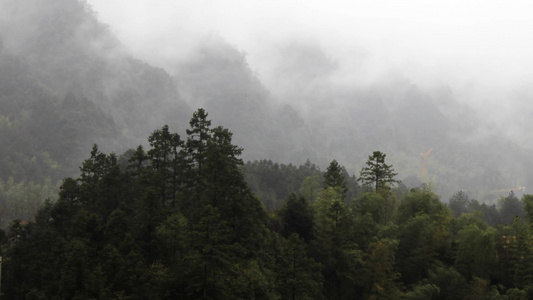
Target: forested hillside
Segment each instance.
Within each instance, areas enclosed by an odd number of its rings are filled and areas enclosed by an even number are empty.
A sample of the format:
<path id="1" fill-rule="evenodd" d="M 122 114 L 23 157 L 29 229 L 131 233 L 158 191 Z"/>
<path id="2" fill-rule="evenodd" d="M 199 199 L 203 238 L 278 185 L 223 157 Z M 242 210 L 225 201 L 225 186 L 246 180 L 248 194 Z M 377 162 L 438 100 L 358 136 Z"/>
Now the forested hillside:
<path id="1" fill-rule="evenodd" d="M 533 182 L 533 164 L 527 147 L 482 113 L 457 99 L 451 86 L 428 90 L 395 71 L 380 79 L 353 81 L 342 76 L 342 66 L 318 44 L 299 40 L 280 46 L 268 74 L 258 74 L 248 63 L 246 52 L 215 33 L 205 38 L 183 57 L 155 67 L 132 56 L 84 0 L 0 0 L 0 253 L 2 257 L 1 292 L 8 299 L 533 299 L 533 196 L 526 193 Z M 527 123 L 527 117 L 520 116 L 511 128 Z"/>
<path id="2" fill-rule="evenodd" d="M 397 182 L 397 174 L 383 152 L 375 151 L 368 157 L 357 183 L 346 177 L 343 167 L 333 160 L 321 177 L 312 164 L 280 167 L 266 161 L 245 167 L 273 172 L 294 172 L 283 180 L 304 178 L 300 195 L 288 191 L 280 209 L 267 212 L 247 185 L 242 172 L 241 148 L 232 143 L 232 132 L 222 127 L 213 126 L 205 110 L 199 109 L 193 115 L 185 135 L 171 132 L 166 124 L 148 137 L 149 149 L 139 146 L 120 155 L 103 153 L 94 145 L 88 159 L 82 163 L 79 177 L 65 179 L 61 187 L 59 200 L 42 205 L 33 222 L 15 220 L 1 237 L 3 294 L 10 299 L 365 299 L 529 299 L 533 294 L 531 279 L 533 261 L 532 230 L 533 196 L 527 195 L 520 200 L 512 193 L 502 200 L 498 209 L 470 199 L 462 191 L 453 196 L 448 207 L 426 186 L 408 190 Z M 305 183 L 310 177 L 319 180 L 318 186 Z M 311 195 L 307 187 L 316 189 Z"/>
<path id="3" fill-rule="evenodd" d="M 114 38 L 107 28 L 96 20 L 94 13 L 83 1 L 20 1 L 2 0 L 0 15 L 0 151 L 0 226 L 4 226 L 13 218 L 32 219 L 37 207 L 47 198 L 56 199 L 59 184 L 64 177 L 78 175 L 78 167 L 86 153 L 86 149 L 93 144 L 98 144 L 103 150 L 123 152 L 130 143 L 141 143 L 150 130 L 166 123 L 174 127 L 185 127 L 187 117 L 192 111 L 182 99 L 172 78 L 165 71 L 148 65 L 129 56 Z"/>
<path id="4" fill-rule="evenodd" d="M 208 37 L 199 44 L 189 59 L 171 65 L 181 91 L 188 102 L 205 108 L 223 125 L 234 129 L 236 141 L 246 149 L 243 157 L 248 160 L 270 160 L 284 164 L 304 164 L 307 159 L 323 168 L 334 158 L 345 165 L 350 174 L 357 173 L 366 154 L 378 148 L 390 153 L 390 158 L 401 172 L 403 181 L 410 187 L 418 186 L 424 181 L 431 184 L 437 193 L 447 200 L 460 189 L 485 202 L 496 203 L 497 199 L 512 190 L 518 193 L 533 182 L 531 163 L 528 157 L 528 150 L 507 136 L 503 128 L 473 108 L 455 98 L 453 89 L 445 85 L 436 90 L 425 90 L 396 72 L 369 83 L 335 84 L 336 72 L 341 67 L 316 44 L 294 43 L 280 50 L 279 61 L 267 88 L 247 63 L 246 54 L 217 35 Z M 426 159 L 427 177 L 421 178 L 422 168 L 421 155 L 430 149 L 434 149 Z"/>
<path id="5" fill-rule="evenodd" d="M 187 58 L 167 63 L 166 70 L 151 66 L 131 56 L 114 36 L 112 29 L 97 20 L 97 14 L 83 1 L 55 0 L 46 2 L 34 0 L 0 0 L 0 78 L 1 98 L 0 127 L 2 131 L 0 180 L 3 184 L 0 202 L 11 203 L 0 207 L 13 207 L 24 201 L 34 208 L 52 194 L 48 192 L 56 189 L 63 177 L 75 175 L 85 149 L 96 142 L 103 151 L 123 152 L 130 143 L 143 144 L 151 129 L 167 124 L 175 130 L 185 127 L 188 116 L 196 107 L 205 107 L 217 122 L 232 129 L 238 144 L 244 147 L 243 159 L 260 162 L 264 160 L 283 165 L 300 165 L 308 161 L 324 169 L 331 160 L 337 159 L 351 176 L 356 175 L 366 154 L 377 149 L 385 151 L 400 173 L 406 186 L 415 187 L 426 181 L 445 201 L 460 189 L 480 201 L 492 204 L 512 189 L 518 194 L 533 181 L 532 167 L 526 149 L 507 138 L 501 129 L 469 106 L 455 99 L 453 90 L 445 86 L 438 90 L 425 90 L 396 73 L 369 83 L 338 84 L 334 81 L 341 66 L 317 44 L 296 41 L 279 49 L 267 87 L 248 64 L 245 52 L 214 33 L 201 41 Z M 15 211 L 28 211 L 19 215 L 1 212 L 3 225 L 14 216 L 29 220 L 34 210 L 20 207 Z M 422 178 L 421 153 L 435 149 L 426 159 L 426 177 Z M 276 201 L 280 202 L 284 196 L 277 195 Z"/>

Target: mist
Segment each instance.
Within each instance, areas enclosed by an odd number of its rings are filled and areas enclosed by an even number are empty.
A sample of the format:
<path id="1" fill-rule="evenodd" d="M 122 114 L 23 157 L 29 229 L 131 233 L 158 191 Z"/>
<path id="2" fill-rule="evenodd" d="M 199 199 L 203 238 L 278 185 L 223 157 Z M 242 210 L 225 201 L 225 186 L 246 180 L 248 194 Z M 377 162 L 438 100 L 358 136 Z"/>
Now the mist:
<path id="1" fill-rule="evenodd" d="M 6 273 L 2 293 L 8 298 L 187 298 L 343 299 L 384 297 L 444 299 L 525 297 L 533 291 L 526 274 L 532 272 L 531 242 L 533 167 L 531 138 L 533 46 L 528 32 L 533 26 L 527 2 L 482 1 L 335 1 L 325 4 L 318 1 L 0 0 L 0 238 Z"/>
<path id="2" fill-rule="evenodd" d="M 331 58 L 337 60 L 342 68 L 344 76 L 355 75 L 372 80 L 385 72 L 398 71 L 414 81 L 422 84 L 431 85 L 447 83 L 462 89 L 466 85 L 498 82 L 501 87 L 523 83 L 524 75 L 531 74 L 533 42 L 526 39 L 531 23 L 528 4 L 524 1 L 506 4 L 496 1 L 439 2 L 411 1 L 399 3 L 392 1 L 358 1 L 352 4 L 337 0 L 325 6 L 318 1 L 293 2 L 275 1 L 257 1 L 253 3 L 238 1 L 227 1 L 220 3 L 209 1 L 183 1 L 175 3 L 161 0 L 124 2 L 119 0 L 103 1 L 93 0 L 88 2 L 98 14 L 101 21 L 110 25 L 121 41 L 128 46 L 133 53 L 149 61 L 163 66 L 171 60 L 182 59 L 209 33 L 216 33 L 233 45 L 247 53 L 247 58 L 253 70 L 257 70 L 261 79 L 268 83 L 269 69 L 274 62 L 271 55 L 295 39 L 315 40 Z"/>
<path id="3" fill-rule="evenodd" d="M 306 86 L 307 90 L 328 88 L 347 90 L 369 86 L 391 76 L 401 77 L 430 93 L 449 87 L 454 98 L 488 117 L 518 142 L 525 142 L 520 138 L 529 130 L 529 125 L 520 120 L 508 121 L 531 110 L 526 92 L 533 68 L 533 43 L 528 37 L 528 29 L 533 26 L 527 3 L 522 1 L 510 4 L 497 1 L 441 1 L 429 3 L 425 1 L 358 1 L 354 3 L 335 1 L 326 5 L 318 1 L 255 1 L 251 3 L 240 1 L 215 2 L 211 1 L 106 1 L 88 0 L 102 22 L 109 24 L 112 30 L 134 55 L 174 73 L 176 64 L 190 59 L 198 45 L 211 35 L 216 35 L 246 54 L 246 59 L 251 69 L 278 101 L 286 101 L 293 105 L 306 105 L 289 96 Z"/>
<path id="4" fill-rule="evenodd" d="M 69 134 L 78 144 L 72 159 L 85 157 L 88 145 L 101 143 L 104 150 L 122 153 L 133 145 L 147 145 L 146 138 L 153 130 L 167 124 L 175 131 L 185 130 L 190 112 L 199 107 L 205 108 L 214 122 L 231 130 L 236 144 L 244 148 L 243 159 L 252 161 L 265 159 L 287 164 L 303 164 L 308 159 L 324 169 L 334 158 L 356 176 L 370 153 L 375 150 L 384 151 L 408 187 L 421 185 L 420 154 L 435 148 L 428 162 L 428 180 L 443 199 L 460 190 L 481 199 L 491 190 L 533 185 L 533 174 L 528 155 L 533 145 L 527 137 L 532 125 L 528 117 L 533 110 L 530 88 L 533 65 L 533 44 L 525 38 L 531 26 L 525 2 L 506 5 L 492 1 L 426 3 L 422 1 L 411 1 L 401 4 L 391 1 L 345 3 L 339 0 L 325 5 L 318 2 L 244 1 L 213 2 L 209 1 L 82 1 L 56 0 L 48 4 L 35 0 L 18 1 L 0 0 L 5 9 L 0 12 L 0 62 L 5 64 L 2 75 L 6 78 L 22 78 L 26 81 L 6 81 L 6 94 L 18 91 L 3 104 L 13 112 L 2 117 L 9 121 L 19 119 L 35 127 L 25 115 L 27 110 L 36 115 L 40 113 L 30 102 L 43 103 L 42 98 L 48 99 L 48 109 L 67 116 L 66 127 L 52 117 L 44 120 L 59 130 L 74 127 Z M 30 161 L 47 149 L 37 148 L 20 161 Z M 32 98 L 26 98 L 23 82 L 37 90 Z M 26 99 L 28 107 L 20 111 L 17 96 Z M 86 127 L 76 120 L 78 113 L 86 117 Z M 52 156 L 62 158 L 61 147 L 56 146 Z M 54 132 L 55 138 L 61 139 L 61 133 Z M 30 134 L 44 135 L 36 130 Z"/>
<path id="5" fill-rule="evenodd" d="M 316 160 L 322 165 L 335 157 L 345 164 L 351 172 L 357 173 L 367 154 L 378 148 L 388 152 L 396 165 L 400 166 L 407 178 L 417 175 L 419 154 L 432 147 L 440 147 L 437 165 L 443 173 L 435 175 L 437 180 L 465 170 L 444 170 L 450 161 L 469 160 L 471 153 L 485 153 L 485 159 L 495 158 L 500 171 L 508 174 L 502 185 L 509 185 L 517 178 L 524 178 L 528 172 L 522 162 L 524 154 L 519 155 L 495 144 L 507 144 L 510 149 L 519 148 L 522 153 L 533 148 L 526 134 L 533 128 L 527 117 L 533 110 L 532 95 L 527 88 L 532 84 L 533 56 L 533 41 L 527 39 L 528 31 L 533 26 L 526 1 L 509 4 L 496 1 L 442 1 L 429 3 L 425 1 L 358 1 L 354 3 L 336 1 L 326 4 L 316 1 L 255 1 L 251 3 L 240 1 L 184 1 L 176 3 L 161 0 L 128 2 L 88 0 L 100 21 L 110 26 L 111 30 L 133 55 L 168 71 L 181 83 L 181 91 L 191 107 L 210 104 L 204 97 L 187 90 L 192 81 L 187 82 L 192 61 L 198 61 L 202 49 L 209 49 L 210 55 L 227 58 L 230 52 L 242 59 L 249 70 L 241 71 L 258 80 L 257 85 L 244 90 L 262 90 L 259 102 L 262 111 L 293 110 L 298 120 L 290 137 L 298 155 L 289 155 L 291 151 L 280 146 L 278 152 L 258 151 L 260 147 L 250 146 L 244 156 L 249 159 L 265 158 L 288 162 L 303 156 Z M 245 134 L 239 125 L 220 117 L 221 122 L 235 131 L 236 140 Z M 351 143 L 357 143 L 357 154 L 349 150 Z M 462 146 L 450 146 L 450 139 L 461 142 Z M 470 166 L 466 170 L 478 169 L 482 172 L 483 166 Z M 470 189 L 457 183 L 455 189 Z M 219 112 L 214 110 L 211 115 L 218 118 Z M 218 97 L 236 97 L 227 93 Z M 207 70 L 202 78 L 211 77 Z"/>

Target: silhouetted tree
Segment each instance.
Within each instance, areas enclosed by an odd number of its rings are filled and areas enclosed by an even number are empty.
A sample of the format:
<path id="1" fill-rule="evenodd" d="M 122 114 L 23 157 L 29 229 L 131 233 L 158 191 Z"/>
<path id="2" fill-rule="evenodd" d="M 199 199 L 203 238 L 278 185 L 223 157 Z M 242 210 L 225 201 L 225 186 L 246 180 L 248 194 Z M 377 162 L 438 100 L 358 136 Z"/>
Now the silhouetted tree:
<path id="1" fill-rule="evenodd" d="M 379 151 L 374 151 L 372 155 L 368 159 L 366 163 L 367 166 L 363 168 L 360 172 L 360 176 L 358 180 L 359 181 L 363 182 L 364 185 L 369 186 L 373 188 L 375 192 L 378 192 L 389 189 L 389 184 L 393 184 L 399 182 L 394 177 L 398 174 L 394 172 L 392 165 L 386 165 L 385 160 L 386 154 Z"/>

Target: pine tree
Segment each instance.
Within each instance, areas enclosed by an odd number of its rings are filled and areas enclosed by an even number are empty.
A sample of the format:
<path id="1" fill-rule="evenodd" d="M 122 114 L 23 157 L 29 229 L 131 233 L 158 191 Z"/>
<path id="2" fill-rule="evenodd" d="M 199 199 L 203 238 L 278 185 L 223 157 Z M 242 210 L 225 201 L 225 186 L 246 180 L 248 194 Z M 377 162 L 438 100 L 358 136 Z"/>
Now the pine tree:
<path id="1" fill-rule="evenodd" d="M 315 231 L 316 237 L 311 243 L 312 254 L 316 261 L 322 264 L 322 272 L 324 279 L 326 294 L 329 299 L 348 299 L 353 296 L 357 297 L 361 292 L 362 286 L 363 266 L 363 254 L 354 240 L 354 234 L 353 219 L 349 209 L 341 199 L 341 195 L 339 190 L 331 187 L 322 191 L 321 195 L 314 204 L 315 210 Z"/>
<path id="2" fill-rule="evenodd" d="M 358 180 L 364 183 L 363 184 L 373 188 L 375 192 L 379 192 L 389 190 L 389 184 L 399 183 L 399 181 L 393 178 L 398 174 L 394 172 L 392 165 L 386 165 L 385 160 L 386 154 L 379 151 L 374 151 L 372 155 L 368 159 L 366 163 L 367 166 L 363 168 L 360 172 L 360 176 Z"/>
<path id="3" fill-rule="evenodd" d="M 211 132 L 210 128 L 211 124 L 211 120 L 207 120 L 208 114 L 204 109 L 200 108 L 194 113 L 189 123 L 191 128 L 186 130 L 187 135 L 188 137 L 185 146 L 189 165 L 195 172 L 191 174 L 190 179 L 192 184 L 199 184 L 200 178 L 203 171 L 203 166 L 205 159 L 205 153 L 207 146 L 207 142 L 211 137 Z"/>
<path id="4" fill-rule="evenodd" d="M 147 153 L 150 159 L 153 175 L 154 184 L 159 185 L 160 200 L 163 205 L 168 206 L 176 206 L 176 196 L 179 187 L 182 180 L 180 172 L 181 163 L 180 148 L 183 143 L 177 133 L 170 133 L 168 125 L 164 125 L 162 129 L 154 131 L 148 139 L 152 148 Z"/>
<path id="5" fill-rule="evenodd" d="M 293 234 L 296 234 L 307 242 L 313 237 L 313 227 L 314 223 L 312 211 L 306 200 L 303 196 L 297 196 L 293 192 L 287 196 L 285 206 L 281 209 L 280 213 L 282 224 L 282 234 L 287 238 Z"/>
<path id="6" fill-rule="evenodd" d="M 278 258 L 277 267 L 277 288 L 283 300 L 284 299 L 322 299 L 322 292 L 323 279 L 319 271 L 321 266 L 307 255 L 306 243 L 296 234 L 292 234 L 283 244 L 281 254 Z"/>
<path id="7" fill-rule="evenodd" d="M 148 156 L 141 145 L 139 145 L 129 158 L 128 161 L 128 165 L 126 169 L 134 178 L 138 179 L 142 177 L 145 169 L 147 165 L 147 161 L 150 160 Z"/>
<path id="8" fill-rule="evenodd" d="M 345 178 L 343 174 L 343 169 L 336 160 L 332 160 L 324 175 L 324 189 L 327 189 L 329 187 L 337 188 L 340 190 L 343 201 L 344 200 L 348 191 L 347 183 Z"/>

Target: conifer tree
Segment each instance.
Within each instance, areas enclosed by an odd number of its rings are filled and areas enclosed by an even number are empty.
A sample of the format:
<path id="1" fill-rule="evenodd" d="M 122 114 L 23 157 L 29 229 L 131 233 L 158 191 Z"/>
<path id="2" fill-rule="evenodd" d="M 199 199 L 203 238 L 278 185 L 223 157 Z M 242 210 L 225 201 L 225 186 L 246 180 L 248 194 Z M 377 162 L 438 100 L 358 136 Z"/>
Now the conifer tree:
<path id="1" fill-rule="evenodd" d="M 283 244 L 281 254 L 278 258 L 278 262 L 277 271 L 278 275 L 277 282 L 277 287 L 282 299 L 322 299 L 322 292 L 323 279 L 319 271 L 321 266 L 313 259 L 308 256 L 305 242 L 296 234 L 291 234 Z"/>
<path id="2" fill-rule="evenodd" d="M 194 169 L 197 174 L 191 174 L 194 175 L 192 179 L 197 184 L 200 179 L 198 178 L 201 174 L 203 170 L 203 164 L 205 160 L 205 153 L 207 145 L 207 141 L 211 138 L 211 132 L 210 128 L 211 124 L 211 120 L 207 120 L 208 114 L 204 109 L 200 108 L 194 113 L 189 123 L 191 128 L 186 130 L 187 135 L 188 137 L 185 145 L 185 149 L 188 156 L 190 167 Z"/>
<path id="3" fill-rule="evenodd" d="M 361 289 L 363 270 L 363 254 L 353 239 L 354 235 L 353 219 L 349 209 L 343 201 L 339 190 L 331 187 L 322 191 L 321 195 L 314 204 L 315 212 L 315 230 L 316 238 L 311 242 L 313 256 L 317 262 L 322 263 L 322 271 L 327 299 L 349 299 L 351 295 L 359 295 Z"/>
<path id="4" fill-rule="evenodd" d="M 340 190 L 342 199 L 344 200 L 348 191 L 347 183 L 345 178 L 343 174 L 343 169 L 336 160 L 332 160 L 324 175 L 324 189 L 327 189 L 329 187 L 337 188 Z"/>
<path id="5" fill-rule="evenodd" d="M 146 163 L 149 159 L 148 155 L 146 153 L 141 145 L 139 145 L 133 153 L 131 157 L 129 157 L 128 162 L 127 171 L 129 171 L 132 176 L 138 179 L 143 175 L 143 171 L 146 167 Z"/>
<path id="6" fill-rule="evenodd" d="M 306 200 L 303 196 L 297 196 L 293 192 L 287 196 L 285 204 L 280 213 L 282 222 L 282 232 L 285 237 L 288 237 L 295 233 L 306 241 L 308 241 L 313 237 L 313 227 L 314 221 L 312 212 Z"/>
<path id="7" fill-rule="evenodd" d="M 358 180 L 359 181 L 363 182 L 363 184 L 373 188 L 374 192 L 379 192 L 384 190 L 388 190 L 388 185 L 400 182 L 394 178 L 398 174 L 395 173 L 392 165 L 386 165 L 385 160 L 386 154 L 379 151 L 374 151 L 372 155 L 368 159 L 366 163 L 367 166 L 363 168 L 360 172 L 360 176 Z"/>
<path id="8" fill-rule="evenodd" d="M 152 170 L 153 168 L 153 177 L 154 183 L 159 186 L 160 200 L 163 205 L 170 206 L 176 206 L 176 195 L 179 187 L 182 180 L 180 172 L 181 162 L 180 150 L 183 143 L 177 133 L 170 133 L 168 125 L 164 125 L 161 130 L 155 130 L 150 136 L 148 140 L 152 148 L 147 153 L 150 159 Z"/>

